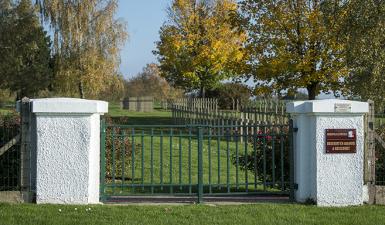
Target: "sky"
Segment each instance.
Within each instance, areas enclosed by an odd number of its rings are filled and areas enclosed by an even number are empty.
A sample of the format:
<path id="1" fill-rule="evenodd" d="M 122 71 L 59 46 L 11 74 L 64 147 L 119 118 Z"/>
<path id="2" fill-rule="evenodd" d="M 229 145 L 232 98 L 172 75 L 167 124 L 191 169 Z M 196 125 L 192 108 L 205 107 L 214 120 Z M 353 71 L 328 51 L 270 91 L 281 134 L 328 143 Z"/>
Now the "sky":
<path id="1" fill-rule="evenodd" d="M 131 78 L 141 71 L 144 66 L 149 63 L 157 62 L 156 56 L 152 52 L 155 48 L 155 42 L 159 40 L 159 29 L 166 20 L 166 9 L 172 0 L 119 0 L 119 5 L 117 15 L 116 17 L 124 20 L 127 25 L 127 30 L 129 37 L 124 46 L 121 52 L 121 59 L 120 72 L 127 78 Z"/>
<path id="2" fill-rule="evenodd" d="M 116 17 L 124 20 L 127 25 L 127 30 L 129 37 L 124 46 L 121 52 L 121 61 L 120 70 L 125 78 L 131 78 L 138 74 L 148 63 L 156 63 L 157 61 L 156 57 L 152 52 L 155 48 L 155 42 L 159 40 L 159 30 L 162 24 L 167 20 L 166 9 L 170 4 L 172 0 L 119 0 L 119 5 Z M 318 98 L 328 98 L 333 97 L 330 95 L 321 94 Z M 253 82 L 249 81 L 248 85 L 254 86 Z M 306 91 L 301 89 L 301 93 Z"/>

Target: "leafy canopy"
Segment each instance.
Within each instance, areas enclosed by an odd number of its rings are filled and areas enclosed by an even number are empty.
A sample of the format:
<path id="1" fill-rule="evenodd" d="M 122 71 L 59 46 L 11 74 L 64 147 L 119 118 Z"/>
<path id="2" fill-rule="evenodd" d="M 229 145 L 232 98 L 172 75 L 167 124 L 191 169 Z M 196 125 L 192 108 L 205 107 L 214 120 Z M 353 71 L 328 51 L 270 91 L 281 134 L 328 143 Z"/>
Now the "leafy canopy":
<path id="1" fill-rule="evenodd" d="M 11 0 L 0 1 L 0 88 L 8 89 L 17 93 L 18 100 L 24 96 L 33 97 L 41 90 L 47 89 L 52 78 L 52 72 L 50 62 L 51 57 L 50 52 L 50 39 L 40 24 L 35 7 L 34 8 L 29 0 L 20 0 L 17 4 Z"/>
<path id="2" fill-rule="evenodd" d="M 160 40 L 157 44 L 157 49 L 155 53 L 158 57 L 162 74 L 172 85 L 184 88 L 186 90 L 200 89 L 202 97 L 204 94 L 204 90 L 214 88 L 220 81 L 230 77 L 236 75 L 241 64 L 245 59 L 245 54 L 242 47 L 246 39 L 245 33 L 233 26 L 233 17 L 237 8 L 237 4 L 232 0 L 174 0 L 171 6 L 168 10 L 168 21 L 160 28 Z"/>
<path id="3" fill-rule="evenodd" d="M 336 10 L 346 10 L 346 17 L 340 21 L 342 33 L 346 36 L 347 56 L 348 65 L 352 69 L 347 82 L 349 90 L 348 94 L 361 97 L 362 100 L 371 99 L 375 101 L 377 105 L 385 105 L 384 97 L 385 93 L 383 86 L 385 82 L 385 30 L 385 1 L 369 0 L 352 0 L 340 5 Z"/>
<path id="4" fill-rule="evenodd" d="M 114 18 L 118 5 L 116 0 L 36 0 L 40 7 L 42 16 L 49 23 L 53 33 L 53 53 L 55 57 L 55 78 L 57 91 L 67 95 L 79 95 L 83 98 L 86 94 L 90 97 L 96 96 L 113 82 L 119 81 L 118 72 L 118 67 L 120 62 L 119 51 L 127 36 L 124 23 Z"/>
<path id="5" fill-rule="evenodd" d="M 184 96 L 181 90 L 171 87 L 168 83 L 164 78 L 160 76 L 160 72 L 159 68 L 157 64 L 152 63 L 147 65 L 143 69 L 143 71 L 136 76 L 125 82 L 125 93 L 126 97 L 130 97 L 151 96 L 155 98 L 153 99 L 160 100 L 171 99 Z"/>
<path id="6" fill-rule="evenodd" d="M 221 109 L 236 109 L 237 105 L 236 106 L 237 103 L 242 106 L 243 105 L 247 105 L 250 100 L 252 96 L 252 92 L 251 90 L 247 85 L 239 83 L 224 83 L 215 88 L 215 89 L 208 91 L 207 96 L 207 97 L 212 98 L 217 98 L 218 100 L 218 104 Z"/>
<path id="7" fill-rule="evenodd" d="M 298 88 L 307 88 L 309 99 L 313 99 L 321 91 L 327 92 L 331 90 L 336 91 L 341 89 L 344 78 L 349 75 L 344 53 L 344 43 L 339 40 L 335 32 L 339 29 L 337 21 L 343 15 L 344 11 L 340 11 L 338 15 L 326 16 L 321 9 L 326 1 L 318 0 L 294 0 L 290 1 L 280 0 L 275 1 L 267 0 L 243 0 L 241 4 L 240 22 L 248 32 L 249 38 L 247 45 L 248 53 L 251 57 L 248 63 L 248 76 L 253 77 L 255 81 L 259 83 L 258 92 L 275 92 L 279 95 L 283 92 L 296 92 Z"/>

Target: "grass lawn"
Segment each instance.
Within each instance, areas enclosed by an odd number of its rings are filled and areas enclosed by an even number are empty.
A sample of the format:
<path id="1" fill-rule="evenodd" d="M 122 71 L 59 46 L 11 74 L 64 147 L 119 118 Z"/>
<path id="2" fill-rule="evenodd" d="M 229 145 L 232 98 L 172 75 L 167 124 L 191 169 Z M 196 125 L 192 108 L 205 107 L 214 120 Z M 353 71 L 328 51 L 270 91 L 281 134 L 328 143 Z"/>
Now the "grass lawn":
<path id="1" fill-rule="evenodd" d="M 276 225 L 285 224 L 316 224 L 329 225 L 334 224 L 345 225 L 350 225 L 354 224 L 365 225 L 385 224 L 385 207 L 379 206 L 368 206 L 337 208 L 328 208 L 304 205 L 276 204 L 223 205 L 168 205 L 148 206 L 130 205 L 124 206 L 108 205 L 86 206 L 41 205 L 22 204 L 16 205 L 0 204 L 0 224 L 12 225 L 15 224 L 48 224 L 52 225 L 59 224 L 129 224 L 179 224 L 250 224 L 272 224 Z"/>
<path id="2" fill-rule="evenodd" d="M 127 124 L 131 124 L 130 125 L 134 124 L 145 125 L 147 124 L 152 125 L 156 124 L 157 125 L 164 124 L 168 125 L 172 124 L 171 111 L 162 110 L 160 109 L 156 109 L 155 108 L 153 112 L 132 112 L 127 110 L 121 109 L 119 103 L 109 103 L 109 111 L 107 115 L 113 117 L 129 117 L 128 122 Z"/>
<path id="3" fill-rule="evenodd" d="M 109 110 L 108 115 L 111 116 L 119 116 L 138 117 L 145 117 L 149 118 L 163 117 L 171 117 L 171 111 L 164 110 L 155 108 L 153 112 L 137 112 L 129 111 L 126 109 L 121 109 L 119 103 L 115 103 L 111 102 L 109 104 Z"/>
<path id="4" fill-rule="evenodd" d="M 194 193 L 197 182 L 198 168 L 197 148 L 198 144 L 194 128 L 191 132 L 186 128 L 162 128 L 162 135 L 160 129 L 155 128 L 153 138 L 150 137 L 151 129 L 137 127 L 134 132 L 131 128 L 121 128 L 115 131 L 113 146 L 111 139 L 111 129 L 108 133 L 106 140 L 110 143 L 107 147 L 107 159 L 106 194 L 111 195 L 138 194 L 143 194 L 152 191 L 156 193 Z M 210 140 L 205 136 L 203 144 L 203 178 L 205 185 L 205 193 L 218 192 L 244 192 L 247 188 L 250 192 L 257 191 L 284 191 L 281 184 L 287 182 L 288 176 L 286 172 L 288 165 L 281 157 L 287 149 L 279 144 L 280 137 L 274 138 L 275 144 L 271 141 L 266 144 L 266 169 L 262 168 L 263 163 L 261 158 L 254 158 L 260 165 L 257 171 L 241 170 L 241 162 L 235 162 L 236 156 L 253 152 L 253 143 L 244 143 L 226 140 L 223 136 L 218 138 L 214 136 Z M 123 116 L 128 117 L 128 121 L 113 123 L 131 125 L 172 125 L 171 112 L 156 110 L 150 113 L 131 112 L 120 109 L 119 104 L 110 104 L 109 116 Z M 276 168 L 274 185 L 262 186 L 266 174 L 271 174 L 272 167 Z M 275 165 L 271 165 L 272 149 L 275 148 Z M 130 154 L 135 147 L 135 154 L 134 161 Z M 128 185 L 135 185 L 138 187 L 133 189 Z M 155 191 L 150 185 L 156 185 Z M 286 175 L 281 179 L 284 171 Z M 135 132 L 134 142 L 132 136 Z M 173 137 L 169 137 L 171 132 Z M 267 182 L 272 181 L 267 178 Z"/>
<path id="5" fill-rule="evenodd" d="M 146 135 L 141 134 L 139 130 L 134 143 L 140 145 L 135 147 L 135 157 L 124 155 L 132 149 L 133 138 L 130 137 L 131 131 L 125 131 L 128 136 L 126 138 L 115 136 L 114 151 L 109 150 L 107 156 L 107 171 L 109 179 L 115 176 L 116 180 L 106 179 L 108 187 L 116 184 L 116 188 L 107 188 L 107 194 L 114 195 L 124 194 L 134 190 L 123 185 L 129 185 L 133 184 L 139 186 L 134 192 L 136 194 L 145 193 L 150 191 L 150 187 L 145 185 L 154 184 L 163 187 L 155 189 L 155 193 L 184 193 L 194 191 L 198 175 L 198 145 L 197 140 L 192 134 L 192 138 L 182 137 L 189 132 L 181 130 L 179 131 L 174 130 L 174 137 L 170 139 L 169 132 L 169 128 L 164 132 L 164 136 L 159 136 L 159 130 L 153 138 L 146 131 Z M 259 164 L 259 168 L 255 171 L 241 169 L 241 159 L 233 161 L 246 151 L 251 155 L 256 157 L 253 152 L 253 144 L 249 142 L 248 144 L 220 139 L 213 137 L 211 140 L 205 138 L 202 145 L 203 165 L 203 179 L 205 186 L 205 193 L 214 192 L 226 193 L 227 192 L 244 192 L 247 187 L 250 192 L 257 191 L 281 191 L 282 182 L 288 182 L 288 173 L 284 176 L 284 180 L 281 180 L 281 171 L 288 170 L 288 163 L 281 159 L 282 154 L 288 150 L 279 147 L 277 141 L 266 143 L 266 170 L 262 169 L 263 162 L 262 157 L 254 158 Z M 263 187 L 262 183 L 266 174 L 271 174 L 271 168 L 276 168 L 274 187 L 269 185 Z M 275 158 L 275 164 L 273 167 L 271 157 L 272 153 L 272 146 L 274 146 Z M 131 145 L 123 147 L 122 142 L 127 143 L 127 139 L 130 141 Z M 262 155 L 262 149 L 257 149 L 258 155 Z M 267 177 L 266 182 L 273 181 Z M 173 185 L 172 189 L 166 185 Z"/>

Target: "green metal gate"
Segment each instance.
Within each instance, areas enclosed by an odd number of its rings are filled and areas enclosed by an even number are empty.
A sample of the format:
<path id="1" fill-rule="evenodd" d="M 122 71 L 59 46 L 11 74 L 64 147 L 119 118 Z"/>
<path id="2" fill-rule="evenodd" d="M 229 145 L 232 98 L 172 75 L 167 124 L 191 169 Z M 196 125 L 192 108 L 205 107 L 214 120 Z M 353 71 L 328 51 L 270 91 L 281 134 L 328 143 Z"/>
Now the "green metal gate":
<path id="1" fill-rule="evenodd" d="M 20 127 L 20 119 L 18 115 L 14 114 L 0 114 L 0 191 L 16 191 L 20 190 Z"/>
<path id="2" fill-rule="evenodd" d="M 100 192 L 102 201 L 106 201 L 110 198 L 115 196 L 150 195 L 188 195 L 197 196 L 198 202 L 202 202 L 204 196 L 230 195 L 272 194 L 292 195 L 292 170 L 292 137 L 292 125 L 275 125 L 269 124 L 214 126 L 186 125 L 107 125 L 102 120 L 101 131 L 101 179 Z"/>

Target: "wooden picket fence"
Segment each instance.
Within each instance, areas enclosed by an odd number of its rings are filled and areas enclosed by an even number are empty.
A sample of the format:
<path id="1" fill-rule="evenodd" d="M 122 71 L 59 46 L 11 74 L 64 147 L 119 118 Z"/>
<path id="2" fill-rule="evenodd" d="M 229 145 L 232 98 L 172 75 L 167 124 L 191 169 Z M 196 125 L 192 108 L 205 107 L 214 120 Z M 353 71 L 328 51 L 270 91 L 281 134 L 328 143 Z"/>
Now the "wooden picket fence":
<path id="1" fill-rule="evenodd" d="M 172 116 L 175 124 L 196 124 L 217 126 L 242 124 L 249 125 L 265 123 L 266 124 L 288 124 L 288 115 L 285 110 L 285 102 L 272 100 L 271 101 L 265 100 L 260 100 L 251 102 L 246 106 L 241 106 L 239 110 L 220 110 L 216 99 L 195 99 L 189 100 L 188 99 L 174 103 L 171 108 Z"/>

